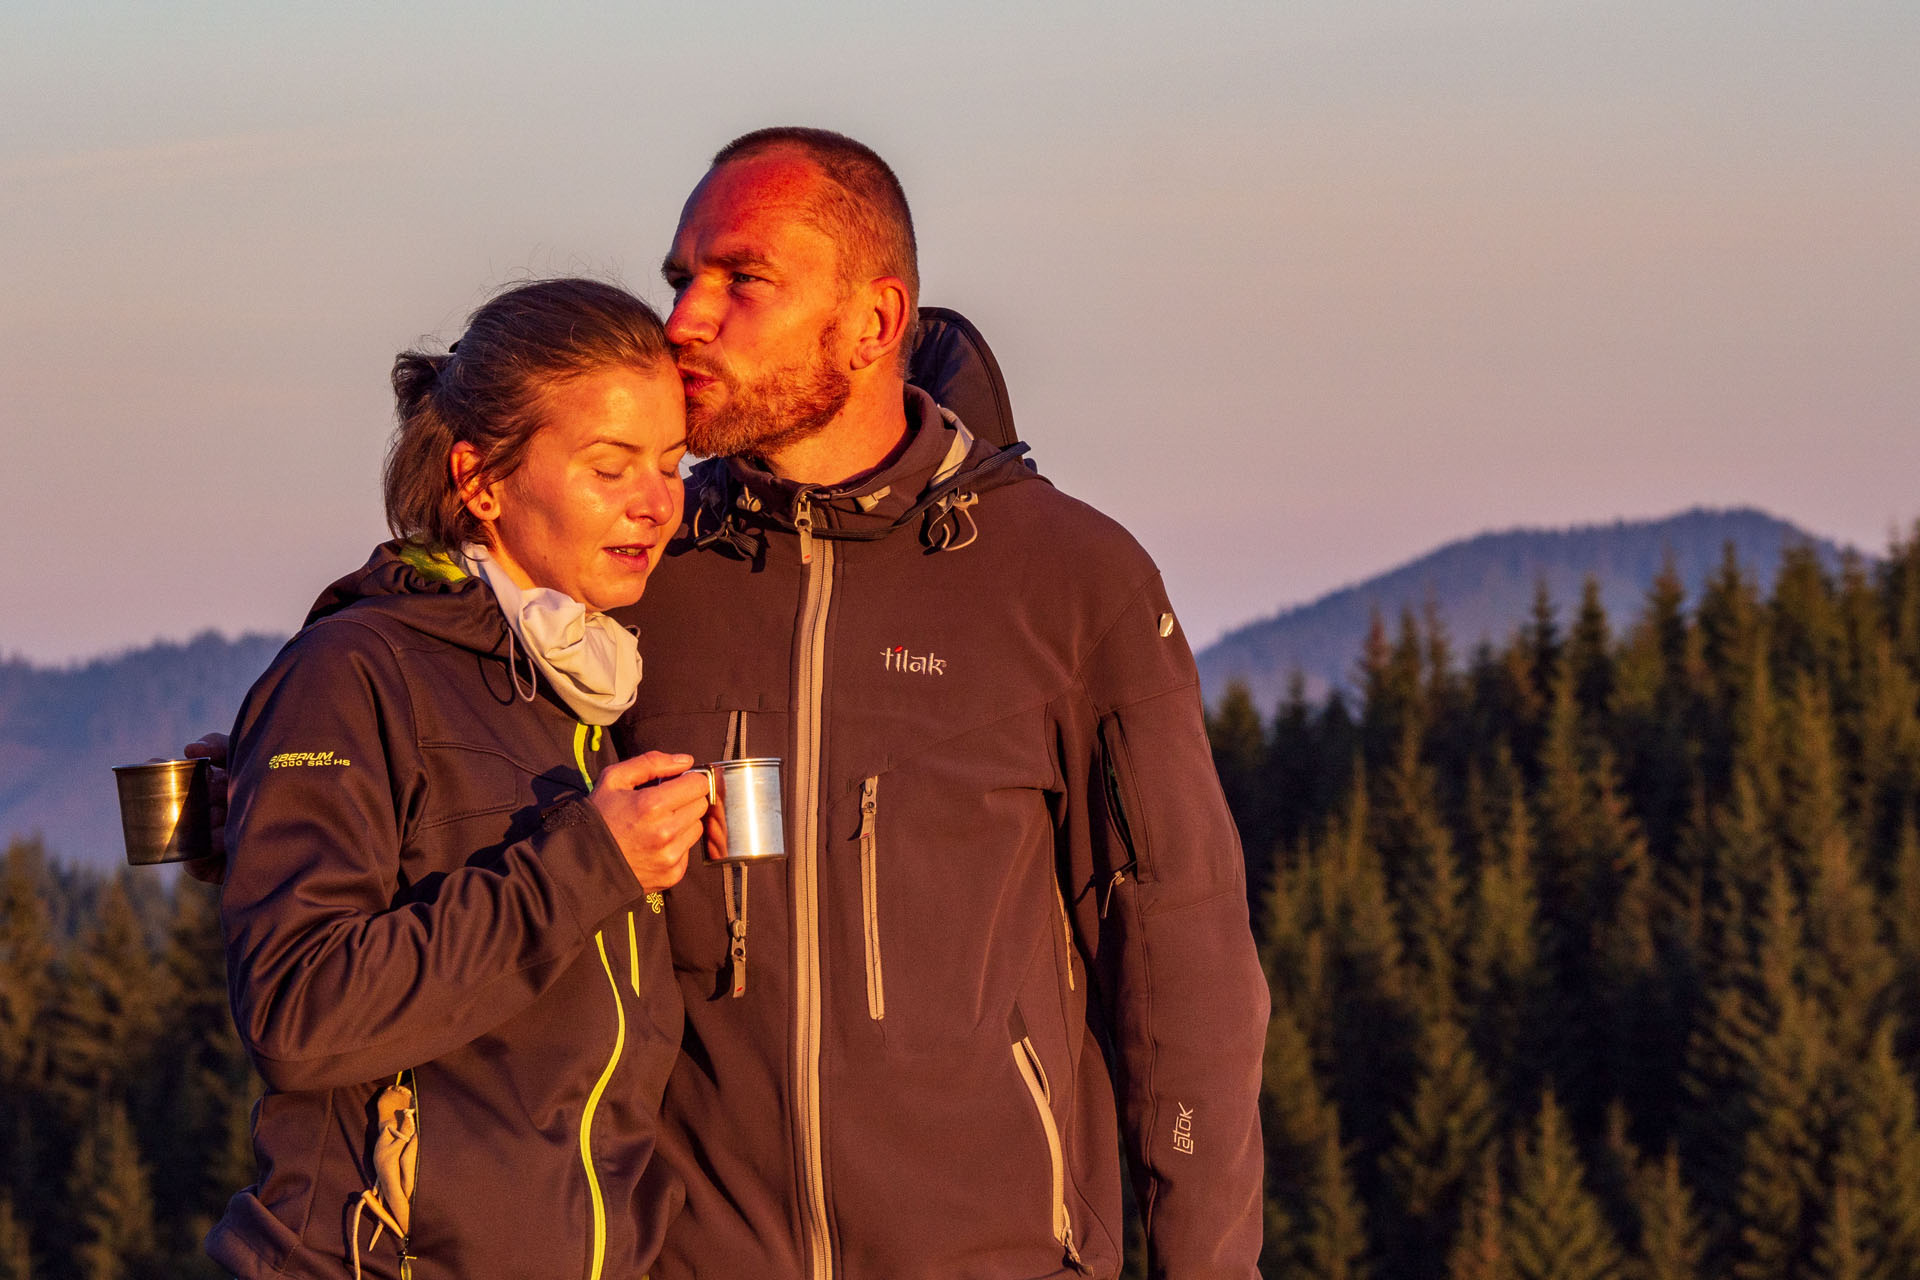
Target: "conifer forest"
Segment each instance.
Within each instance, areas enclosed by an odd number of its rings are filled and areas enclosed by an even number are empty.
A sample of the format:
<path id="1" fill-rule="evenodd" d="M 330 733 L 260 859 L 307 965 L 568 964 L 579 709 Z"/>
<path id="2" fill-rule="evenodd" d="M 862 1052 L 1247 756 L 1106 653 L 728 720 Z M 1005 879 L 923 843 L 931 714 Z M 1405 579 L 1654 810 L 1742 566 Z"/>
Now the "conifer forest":
<path id="1" fill-rule="evenodd" d="M 1215 759 L 1247 853 L 1249 908 L 1274 998 L 1263 1069 L 1267 1280 L 1920 1280 L 1920 532 L 1879 559 L 1826 566 L 1812 550 L 1790 552 L 1769 588 L 1728 559 L 1693 601 L 1672 572 L 1651 583 L 1637 617 L 1608 618 L 1591 589 L 1581 601 L 1540 600 L 1502 642 L 1457 653 L 1436 611 L 1379 621 L 1355 664 L 1351 693 L 1311 702 L 1298 692 L 1270 712 L 1232 688 L 1208 711 Z M 199 1242 L 233 1190 L 251 1181 L 247 1112 L 258 1087 L 229 1025 L 214 897 L 205 886 L 139 871 L 106 878 L 61 867 L 32 840 L 15 839 L 0 866 L 0 1280 L 216 1275 Z"/>

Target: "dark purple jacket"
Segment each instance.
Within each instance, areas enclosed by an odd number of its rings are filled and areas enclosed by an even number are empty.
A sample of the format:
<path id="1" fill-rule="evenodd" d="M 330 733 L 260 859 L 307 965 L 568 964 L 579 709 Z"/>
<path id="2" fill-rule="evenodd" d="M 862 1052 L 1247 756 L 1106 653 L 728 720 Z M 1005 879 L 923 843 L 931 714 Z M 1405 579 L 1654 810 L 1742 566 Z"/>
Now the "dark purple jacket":
<path id="1" fill-rule="evenodd" d="M 614 758 L 609 734 L 582 725 L 546 690 L 524 701 L 509 672 L 505 622 L 485 584 L 392 543 L 322 597 L 309 621 L 250 692 L 234 730 L 229 869 L 221 901 L 235 1023 L 268 1089 L 253 1114 L 259 1182 L 236 1196 L 207 1241 L 210 1255 L 237 1276 L 348 1277 L 350 1206 L 370 1181 L 369 1101 L 401 1071 L 414 1073 L 421 1134 L 409 1246 L 413 1277 L 639 1277 L 652 1257 L 680 1191 L 654 1154 L 659 1098 L 680 1037 L 680 998 L 670 981 L 665 931 L 597 812 L 583 800 L 589 777 Z M 359 1228 L 364 1274 L 395 1277 L 399 1260 L 391 1233 L 369 1248 L 375 1219 L 365 1214 Z"/>
<path id="2" fill-rule="evenodd" d="M 695 757 L 783 756 L 790 860 L 737 873 L 697 866 L 668 894 L 667 921 L 687 1016 L 685 1048 L 666 1091 L 664 1147 L 688 1185 L 684 1207 L 652 1276 L 897 1280 L 1118 1274 L 1122 1253 L 1120 1149 L 1127 1145 L 1158 1275 L 1248 1280 L 1260 1249 L 1262 1156 L 1256 1102 L 1268 996 L 1249 928 L 1241 851 L 1213 771 L 1192 658 L 1151 561 L 1120 527 L 983 443 L 968 445 L 919 390 L 907 390 L 916 435 L 895 465 L 847 491 L 797 490 L 743 463 L 705 463 L 690 483 L 688 526 L 628 620 L 641 624 L 650 675 L 621 732 Z"/>

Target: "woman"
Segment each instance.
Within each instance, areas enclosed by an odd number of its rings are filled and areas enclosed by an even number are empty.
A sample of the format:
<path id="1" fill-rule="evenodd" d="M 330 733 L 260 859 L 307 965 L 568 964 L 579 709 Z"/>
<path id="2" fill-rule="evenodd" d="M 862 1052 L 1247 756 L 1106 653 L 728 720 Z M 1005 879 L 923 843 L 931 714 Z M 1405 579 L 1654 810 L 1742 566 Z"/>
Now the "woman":
<path id="1" fill-rule="evenodd" d="M 237 1276 L 639 1277 L 651 1259 L 679 1192 L 653 1155 L 657 1108 L 681 1029 L 658 894 L 681 877 L 707 807 L 704 779 L 683 773 L 691 758 L 653 753 L 616 764 L 606 727 L 633 701 L 641 667 L 636 640 L 603 613 L 636 600 L 682 514 L 683 394 L 659 320 L 642 302 L 604 283 L 562 279 L 512 288 L 480 308 L 448 355 L 402 353 L 392 371 L 399 419 L 384 477 L 388 521 L 398 539 L 322 594 L 307 623 L 249 694 L 235 726 L 223 919 L 235 1022 L 268 1089 L 254 1113 L 258 1183 L 237 1195 L 207 1240 L 210 1255 Z"/>

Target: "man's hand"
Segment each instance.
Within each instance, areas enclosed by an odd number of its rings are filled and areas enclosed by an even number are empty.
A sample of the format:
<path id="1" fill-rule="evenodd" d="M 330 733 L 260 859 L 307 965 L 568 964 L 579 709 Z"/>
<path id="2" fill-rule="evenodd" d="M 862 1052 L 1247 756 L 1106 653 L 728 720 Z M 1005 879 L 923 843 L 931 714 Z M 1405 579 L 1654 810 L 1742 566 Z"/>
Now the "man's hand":
<path id="1" fill-rule="evenodd" d="M 650 752 L 609 766 L 601 775 L 589 798 L 620 845 L 630 867 L 648 893 L 670 888 L 686 874 L 691 846 L 701 838 L 709 797 L 706 777 L 685 772 L 694 761 L 687 755 Z"/>
<path id="2" fill-rule="evenodd" d="M 190 860 L 183 864 L 186 873 L 196 880 L 217 885 L 223 882 L 226 871 L 226 845 L 225 828 L 228 798 L 228 775 L 227 771 L 229 740 L 225 733 L 208 733 L 183 747 L 182 756 L 187 759 L 206 759 L 210 761 L 209 780 L 209 800 L 213 854 L 206 858 Z"/>

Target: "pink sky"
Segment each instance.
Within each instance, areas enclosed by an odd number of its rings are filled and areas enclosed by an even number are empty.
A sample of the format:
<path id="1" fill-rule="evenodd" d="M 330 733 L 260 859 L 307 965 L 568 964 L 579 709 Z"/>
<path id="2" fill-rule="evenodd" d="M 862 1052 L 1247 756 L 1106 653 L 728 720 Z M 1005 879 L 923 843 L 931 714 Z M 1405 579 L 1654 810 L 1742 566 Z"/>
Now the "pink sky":
<path id="1" fill-rule="evenodd" d="M 658 19 L 637 5 L 560 5 L 534 20 L 509 5 L 248 7 L 81 4 L 0 18 L 0 441 L 1 653 L 62 662 L 205 628 L 291 630 L 314 592 L 383 538 L 375 489 L 390 412 L 384 377 L 394 351 L 427 335 L 454 338 L 462 315 L 501 280 L 529 274 L 607 273 L 664 302 L 655 270 L 684 194 L 728 137 L 765 123 L 816 123 L 858 135 L 894 161 L 916 206 L 927 299 L 971 314 L 995 343 L 1041 469 L 1129 525 L 1159 561 L 1196 642 L 1483 528 L 1576 523 L 1747 502 L 1873 551 L 1920 513 L 1920 6 L 1901 4 L 1485 4 L 975 5 L 928 19 L 903 7 L 701 6 Z"/>

